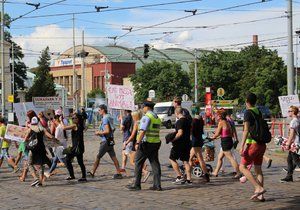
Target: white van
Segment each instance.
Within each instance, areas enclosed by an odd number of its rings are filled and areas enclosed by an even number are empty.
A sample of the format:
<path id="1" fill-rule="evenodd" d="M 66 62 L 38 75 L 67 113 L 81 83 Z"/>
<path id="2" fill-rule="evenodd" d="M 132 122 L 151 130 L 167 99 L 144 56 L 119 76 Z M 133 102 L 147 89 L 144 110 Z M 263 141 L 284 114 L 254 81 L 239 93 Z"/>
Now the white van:
<path id="1" fill-rule="evenodd" d="M 161 120 L 163 125 L 167 128 L 171 128 L 175 125 L 176 119 L 174 109 L 173 102 L 158 102 L 160 103 L 156 103 L 154 107 L 154 111 L 158 116 Z M 191 107 L 193 103 L 192 101 L 183 101 L 181 105 L 182 105 L 182 107 L 187 109 L 190 113 L 191 115 Z"/>

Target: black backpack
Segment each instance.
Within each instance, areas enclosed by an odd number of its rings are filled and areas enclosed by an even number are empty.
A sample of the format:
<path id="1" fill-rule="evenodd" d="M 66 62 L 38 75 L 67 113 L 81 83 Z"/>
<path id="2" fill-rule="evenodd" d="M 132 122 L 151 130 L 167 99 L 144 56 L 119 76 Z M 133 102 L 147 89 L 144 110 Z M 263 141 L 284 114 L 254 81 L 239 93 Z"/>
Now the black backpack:
<path id="1" fill-rule="evenodd" d="M 253 139 L 258 143 L 263 143 L 265 144 L 270 142 L 272 138 L 271 131 L 270 133 L 269 128 L 266 120 L 264 120 L 260 110 L 258 115 L 251 110 L 249 110 L 253 117 L 254 117 L 255 121 L 254 125 L 249 127 L 251 128 L 249 130 L 252 140 Z"/>

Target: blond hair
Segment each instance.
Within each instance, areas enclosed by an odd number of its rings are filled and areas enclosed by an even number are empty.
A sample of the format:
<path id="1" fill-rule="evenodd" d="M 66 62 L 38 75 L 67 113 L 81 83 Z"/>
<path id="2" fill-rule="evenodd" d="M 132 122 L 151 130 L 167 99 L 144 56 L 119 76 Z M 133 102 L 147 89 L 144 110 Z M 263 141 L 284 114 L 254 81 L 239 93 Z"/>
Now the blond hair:
<path id="1" fill-rule="evenodd" d="M 295 106 L 291 105 L 293 106 L 290 106 L 290 108 L 295 116 L 296 115 L 299 113 L 299 108 Z"/>
<path id="2" fill-rule="evenodd" d="M 142 118 L 142 114 L 141 110 L 136 110 L 138 111 L 133 111 L 131 114 L 134 121 L 138 121 Z"/>

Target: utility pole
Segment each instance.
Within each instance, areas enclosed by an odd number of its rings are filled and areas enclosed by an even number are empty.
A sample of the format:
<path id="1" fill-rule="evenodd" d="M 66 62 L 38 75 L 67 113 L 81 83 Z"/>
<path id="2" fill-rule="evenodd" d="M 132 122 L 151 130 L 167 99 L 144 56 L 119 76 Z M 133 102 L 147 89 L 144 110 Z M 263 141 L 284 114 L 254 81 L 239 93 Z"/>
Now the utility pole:
<path id="1" fill-rule="evenodd" d="M 73 103 L 74 111 L 78 112 L 77 111 L 77 90 L 76 92 L 77 88 L 77 78 L 75 66 L 75 16 L 73 13 L 73 19 L 72 17 L 73 21 Z"/>
<path id="2" fill-rule="evenodd" d="M 11 53 L 12 51 L 12 94 L 15 101 L 15 97 L 14 90 L 15 92 L 14 79 L 14 44 L 12 41 L 11 49 L 12 47 Z M 13 111 L 13 102 L 12 104 L 12 113 Z"/>
<path id="3" fill-rule="evenodd" d="M 194 81 L 195 79 L 194 86 L 195 101 L 195 105 L 198 101 L 198 81 L 197 66 L 197 49 L 195 49 L 195 54 L 194 69 Z"/>
<path id="4" fill-rule="evenodd" d="M 294 93 L 295 88 L 294 87 L 294 62 L 293 43 L 293 29 L 292 4 L 292 0 L 288 0 L 287 16 L 288 20 L 287 27 L 288 25 L 288 43 L 287 62 L 287 87 L 288 95 L 293 95 Z"/>
<path id="5" fill-rule="evenodd" d="M 5 77 L 4 62 L 4 0 L 2 0 L 1 3 L 1 100 L 2 104 L 1 111 L 3 118 L 5 115 L 5 82 L 4 75 Z"/>

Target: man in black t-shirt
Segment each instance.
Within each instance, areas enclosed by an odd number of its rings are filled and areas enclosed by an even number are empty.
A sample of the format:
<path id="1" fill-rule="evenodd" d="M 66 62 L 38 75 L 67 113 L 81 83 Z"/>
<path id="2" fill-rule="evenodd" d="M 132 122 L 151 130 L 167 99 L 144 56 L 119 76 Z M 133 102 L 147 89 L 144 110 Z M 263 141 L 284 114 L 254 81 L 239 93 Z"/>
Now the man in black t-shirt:
<path id="1" fill-rule="evenodd" d="M 183 110 L 180 106 L 175 109 L 175 114 L 178 119 L 175 126 L 176 131 L 176 135 L 172 142 L 173 147 L 172 147 L 169 158 L 173 168 L 177 176 L 176 180 L 172 183 L 179 184 L 185 184 L 183 183 L 191 184 L 191 171 L 189 163 L 189 158 L 191 146 L 190 145 L 190 123 L 187 118 L 183 116 Z M 185 180 L 180 171 L 178 165 L 177 160 L 182 160 L 185 168 L 185 172 L 187 176 L 187 179 Z"/>

